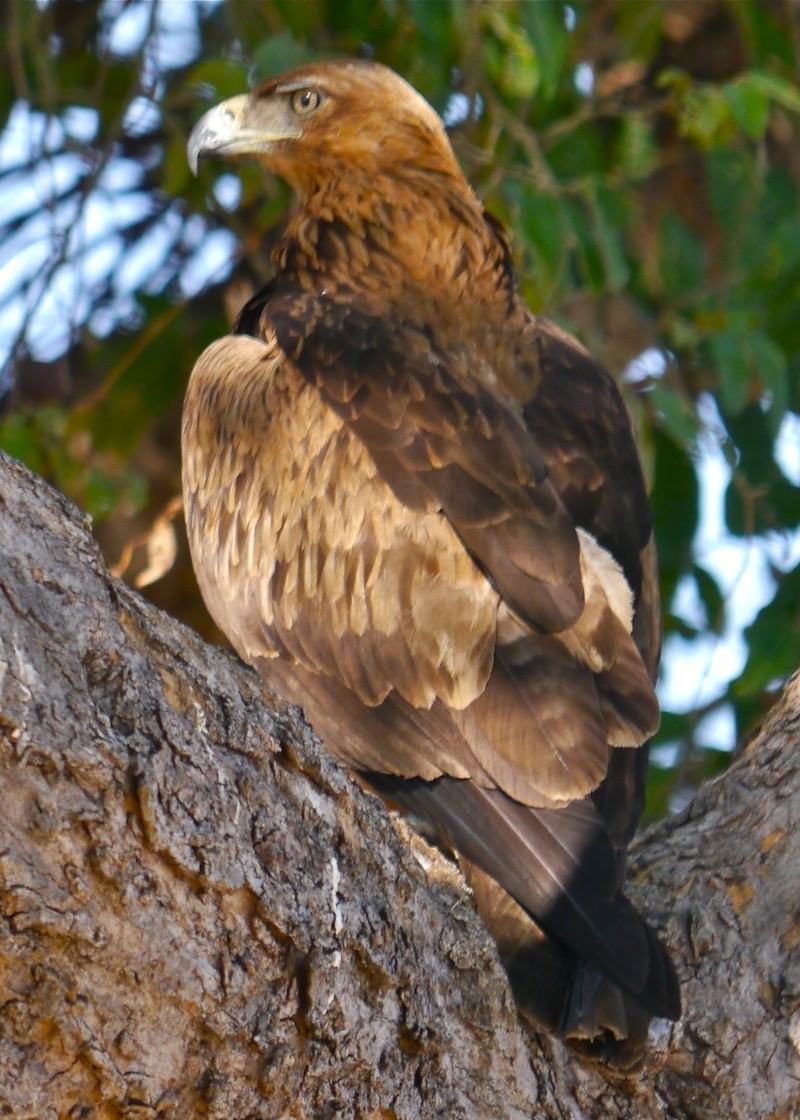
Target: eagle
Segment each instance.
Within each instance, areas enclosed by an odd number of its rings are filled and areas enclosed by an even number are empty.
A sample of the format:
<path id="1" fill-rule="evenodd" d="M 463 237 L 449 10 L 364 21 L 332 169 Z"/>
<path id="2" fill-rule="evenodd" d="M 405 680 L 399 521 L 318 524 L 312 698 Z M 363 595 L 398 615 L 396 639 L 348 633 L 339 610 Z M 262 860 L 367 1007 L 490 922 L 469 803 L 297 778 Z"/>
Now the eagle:
<path id="1" fill-rule="evenodd" d="M 500 953 L 521 1011 L 591 1055 L 622 1065 L 641 1056 L 651 1016 L 677 1019 L 681 1006 L 675 970 L 663 945 L 623 893 L 627 847 L 642 812 L 648 741 L 659 725 L 654 685 L 660 650 L 660 614 L 649 502 L 626 406 L 614 381 L 575 339 L 528 309 L 519 291 L 508 233 L 473 194 L 434 108 L 397 74 L 376 62 L 340 60 L 302 66 L 210 109 L 191 132 L 187 157 L 194 172 L 200 156 L 251 157 L 291 186 L 298 203 L 272 256 L 274 276 L 243 308 L 231 332 L 204 350 L 191 372 L 182 421 L 183 488 L 189 541 L 198 583 L 210 613 L 240 655 L 278 692 L 302 708 L 334 757 L 457 858 Z"/>

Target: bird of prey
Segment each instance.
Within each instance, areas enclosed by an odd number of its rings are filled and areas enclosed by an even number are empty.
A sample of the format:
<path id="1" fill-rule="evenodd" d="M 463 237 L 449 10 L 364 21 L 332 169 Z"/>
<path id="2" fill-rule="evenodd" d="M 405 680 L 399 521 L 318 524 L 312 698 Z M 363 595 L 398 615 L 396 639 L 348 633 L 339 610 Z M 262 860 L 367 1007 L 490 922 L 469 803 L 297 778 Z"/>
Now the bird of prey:
<path id="1" fill-rule="evenodd" d="M 334 756 L 458 855 L 481 914 L 496 940 L 521 1009 L 587 1050 L 623 1063 L 640 1053 L 650 1017 L 680 1015 L 676 973 L 661 943 L 623 894 L 626 849 L 641 813 L 647 742 L 660 721 L 652 683 L 659 659 L 660 619 L 649 506 L 627 410 L 613 380 L 577 341 L 526 308 L 517 286 L 508 235 L 471 191 L 437 114 L 408 83 L 378 63 L 340 59 L 294 69 L 208 111 L 190 134 L 187 154 L 194 170 L 201 155 L 253 157 L 293 187 L 299 203 L 273 255 L 274 277 L 242 310 L 231 334 L 209 345 L 193 368 L 185 402 L 182 437 L 185 508 L 194 567 L 208 610 L 239 653 L 279 692 L 302 707 Z"/>

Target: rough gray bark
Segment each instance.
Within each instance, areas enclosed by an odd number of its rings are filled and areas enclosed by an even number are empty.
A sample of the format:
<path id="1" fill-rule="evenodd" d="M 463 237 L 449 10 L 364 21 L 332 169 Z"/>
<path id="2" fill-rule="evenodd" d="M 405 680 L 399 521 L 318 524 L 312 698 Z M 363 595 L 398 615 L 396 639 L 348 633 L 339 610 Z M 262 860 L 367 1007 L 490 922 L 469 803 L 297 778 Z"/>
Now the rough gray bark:
<path id="1" fill-rule="evenodd" d="M 451 864 L 395 823 L 330 761 L 295 711 L 266 695 L 252 672 L 157 611 L 109 576 L 80 514 L 17 464 L 0 460 L 0 1115 L 22 1120 L 150 1118 L 469 1118 L 722 1117 L 746 1120 L 800 1116 L 800 767 L 800 682 L 789 688 L 760 733 L 723 778 L 705 788 L 686 812 L 649 833 L 638 848 L 633 873 L 635 902 L 662 927 L 682 969 L 686 1015 L 681 1025 L 656 1031 L 648 1066 L 635 1079 L 615 1083 L 571 1058 L 559 1043 L 522 1029 L 494 951 Z"/>

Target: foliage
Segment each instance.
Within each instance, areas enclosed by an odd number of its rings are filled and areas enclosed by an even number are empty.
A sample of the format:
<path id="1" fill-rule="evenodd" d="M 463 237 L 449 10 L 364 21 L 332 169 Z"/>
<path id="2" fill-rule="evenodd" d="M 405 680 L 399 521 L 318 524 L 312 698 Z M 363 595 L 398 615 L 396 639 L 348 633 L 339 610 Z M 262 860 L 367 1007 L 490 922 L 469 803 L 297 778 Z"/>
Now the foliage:
<path id="1" fill-rule="evenodd" d="M 98 533 L 111 559 L 143 553 L 129 577 L 156 572 L 152 596 L 194 623 L 201 617 L 184 550 L 166 547 L 166 565 L 147 553 L 148 527 L 155 525 L 162 546 L 179 485 L 177 421 L 185 379 L 200 348 L 226 329 L 232 310 L 269 274 L 268 253 L 288 202 L 287 190 L 244 167 L 205 166 L 195 181 L 185 165 L 185 137 L 205 104 L 243 90 L 260 76 L 321 55 L 367 52 L 403 73 L 455 126 L 453 143 L 485 204 L 514 228 L 524 291 L 530 304 L 579 334 L 615 371 L 624 370 L 652 484 L 661 560 L 667 641 L 665 712 L 652 794 L 659 811 L 720 765 L 719 746 L 732 746 L 733 735 L 714 736 L 711 714 L 732 713 L 739 737 L 761 716 L 778 682 L 800 662 L 800 577 L 797 562 L 799 428 L 786 418 L 800 411 L 800 213 L 798 15 L 790 0 L 710 0 L 705 3 L 532 0 L 263 0 L 52 0 L 11 6 L 1 34 L 8 64 L 0 73 L 0 265 L 0 331 L 7 357 L 0 444 L 48 476 L 96 518 Z M 726 482 L 717 526 L 707 512 L 709 463 Z M 756 557 L 761 581 L 737 582 L 736 567 Z M 761 611 L 746 601 L 746 593 L 761 595 Z"/>

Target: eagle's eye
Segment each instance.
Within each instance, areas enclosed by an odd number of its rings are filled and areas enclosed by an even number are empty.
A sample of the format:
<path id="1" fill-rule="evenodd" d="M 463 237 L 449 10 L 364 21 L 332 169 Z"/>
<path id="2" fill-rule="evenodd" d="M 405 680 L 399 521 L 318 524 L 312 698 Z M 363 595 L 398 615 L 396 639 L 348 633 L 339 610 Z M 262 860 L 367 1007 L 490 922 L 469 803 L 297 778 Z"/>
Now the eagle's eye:
<path id="1" fill-rule="evenodd" d="M 299 115 L 306 116 L 314 112 L 318 107 L 321 101 L 321 95 L 316 91 L 312 89 L 304 89 L 293 92 L 291 99 L 291 105 L 294 112 Z"/>

